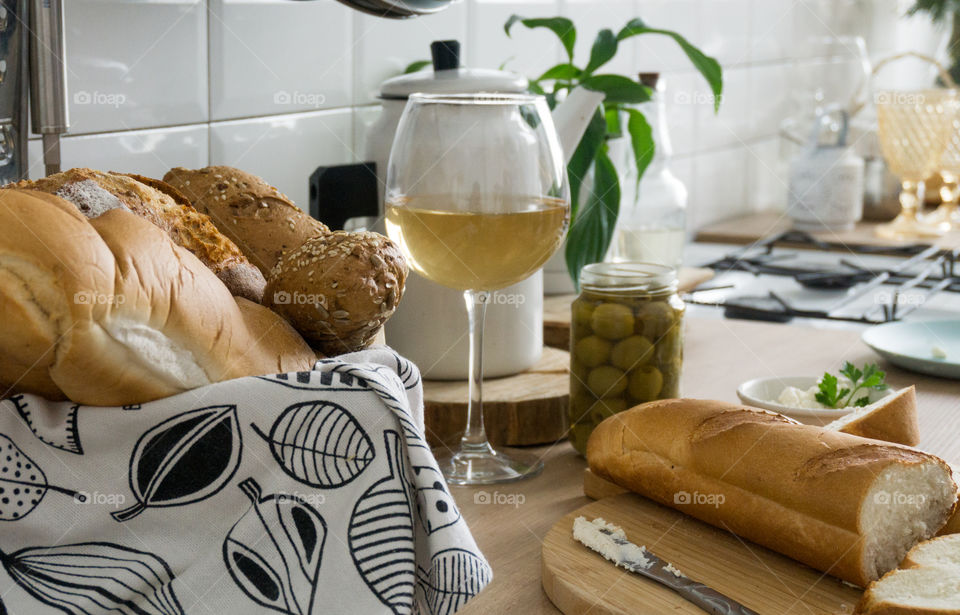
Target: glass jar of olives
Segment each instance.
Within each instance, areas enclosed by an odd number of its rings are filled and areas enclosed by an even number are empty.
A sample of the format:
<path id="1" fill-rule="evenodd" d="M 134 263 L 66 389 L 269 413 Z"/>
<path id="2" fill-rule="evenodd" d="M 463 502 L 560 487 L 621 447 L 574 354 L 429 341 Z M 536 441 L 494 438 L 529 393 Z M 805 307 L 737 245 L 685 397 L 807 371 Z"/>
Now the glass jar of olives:
<path id="1" fill-rule="evenodd" d="M 673 268 L 660 264 L 628 263 L 598 263 L 585 266 L 581 274 L 581 295 L 573 302 L 571 318 L 570 441 L 581 454 L 585 454 L 587 439 L 596 425 L 609 416 L 644 402 L 678 396 L 682 361 L 682 344 L 684 304 L 677 293 L 677 275 Z"/>

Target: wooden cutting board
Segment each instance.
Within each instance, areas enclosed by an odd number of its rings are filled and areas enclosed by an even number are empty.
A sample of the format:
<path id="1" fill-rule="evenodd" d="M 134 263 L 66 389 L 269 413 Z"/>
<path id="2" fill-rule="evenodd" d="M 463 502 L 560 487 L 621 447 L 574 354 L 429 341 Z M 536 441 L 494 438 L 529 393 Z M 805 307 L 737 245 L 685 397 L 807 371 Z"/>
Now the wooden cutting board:
<path id="1" fill-rule="evenodd" d="M 510 377 L 485 379 L 483 385 L 484 422 L 488 436 L 492 444 L 515 446 L 552 443 L 565 437 L 568 425 L 567 417 L 569 402 L 569 353 L 555 348 L 544 348 L 543 356 L 530 370 Z M 451 445 L 459 441 L 465 428 L 468 384 L 461 381 L 424 381 L 424 414 L 427 439 L 431 446 Z"/>
<path id="2" fill-rule="evenodd" d="M 544 345 L 566 350 L 569 348 L 570 330 L 571 303 L 576 299 L 577 294 L 548 296 L 544 298 Z M 691 268 L 685 267 L 680 269 L 678 289 L 681 292 L 687 292 L 714 277 L 714 270 L 703 268 Z"/>
<path id="3" fill-rule="evenodd" d="M 852 613 L 862 592 L 838 580 L 750 542 L 632 493 L 625 493 L 604 498 L 586 505 L 565 516 L 552 527 L 544 538 L 541 552 L 542 586 L 548 597 L 559 610 L 568 615 L 660 615 L 666 613 L 685 615 L 703 615 L 703 611 L 687 602 L 672 591 L 652 581 L 616 567 L 572 538 L 573 519 L 581 515 L 591 520 L 600 517 L 623 528 L 629 540 L 644 546 L 691 578 L 702 582 L 764 615 L 839 615 Z"/>

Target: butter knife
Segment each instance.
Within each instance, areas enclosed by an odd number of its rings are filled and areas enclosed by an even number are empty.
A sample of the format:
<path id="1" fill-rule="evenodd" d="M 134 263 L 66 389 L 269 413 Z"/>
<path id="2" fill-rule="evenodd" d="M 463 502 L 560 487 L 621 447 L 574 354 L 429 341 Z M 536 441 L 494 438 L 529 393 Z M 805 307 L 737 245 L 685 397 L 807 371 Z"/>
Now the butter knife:
<path id="1" fill-rule="evenodd" d="M 574 519 L 573 534 L 575 539 L 619 566 L 653 580 L 672 589 L 688 601 L 712 615 L 760 615 L 754 611 L 709 587 L 687 577 L 670 563 L 664 561 L 643 547 L 630 542 L 622 529 L 599 518 L 589 521 L 581 516 Z"/>

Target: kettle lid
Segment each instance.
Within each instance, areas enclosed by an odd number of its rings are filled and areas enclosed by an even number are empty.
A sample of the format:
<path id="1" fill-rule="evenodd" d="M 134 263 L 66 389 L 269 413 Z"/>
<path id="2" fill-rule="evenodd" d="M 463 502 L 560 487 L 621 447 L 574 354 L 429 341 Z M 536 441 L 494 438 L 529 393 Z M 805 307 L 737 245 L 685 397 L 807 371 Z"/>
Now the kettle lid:
<path id="1" fill-rule="evenodd" d="M 417 72 L 398 76 L 387 80 L 381 85 L 380 96 L 384 99 L 407 99 L 412 93 L 455 94 L 465 94 L 481 92 L 514 93 L 526 93 L 528 82 L 526 78 L 516 73 L 490 69 L 473 69 L 460 67 L 460 46 L 458 41 L 436 41 L 431 45 L 433 70 Z"/>

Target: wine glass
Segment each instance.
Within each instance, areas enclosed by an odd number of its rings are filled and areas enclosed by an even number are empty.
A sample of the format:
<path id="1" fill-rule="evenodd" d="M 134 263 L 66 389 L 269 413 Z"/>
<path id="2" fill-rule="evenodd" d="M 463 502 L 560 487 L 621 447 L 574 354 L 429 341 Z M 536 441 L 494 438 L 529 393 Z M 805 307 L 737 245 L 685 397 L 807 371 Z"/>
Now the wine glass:
<path id="1" fill-rule="evenodd" d="M 398 243 L 416 272 L 441 285 L 463 291 L 469 326 L 469 396 L 466 428 L 458 450 L 438 460 L 448 481 L 455 484 L 488 484 L 516 480 L 542 471 L 542 461 L 520 453 L 495 451 L 488 442 L 483 423 L 482 394 L 482 355 L 484 314 L 492 292 L 525 279 L 537 271 L 560 246 L 569 221 L 569 198 L 564 156 L 544 97 L 522 94 L 414 95 L 410 97 L 399 124 L 388 166 L 385 206 L 387 234 Z"/>
<path id="2" fill-rule="evenodd" d="M 954 116 L 949 137 L 942 157 L 940 174 L 942 181 L 940 192 L 942 202 L 933 213 L 923 218 L 924 222 L 942 231 L 960 229 L 960 210 L 958 210 L 958 201 L 960 201 L 960 116 Z"/>
<path id="3" fill-rule="evenodd" d="M 923 201 L 924 191 L 924 180 L 939 168 L 942 155 L 951 134 L 958 103 L 955 90 L 941 89 L 911 91 L 884 91 L 878 93 L 876 103 L 878 122 L 878 135 L 883 155 L 891 171 L 900 177 L 902 185 L 900 196 L 902 211 L 892 222 L 877 227 L 877 236 L 893 239 L 927 238 L 939 236 L 943 231 L 918 219 L 917 212 Z"/>

